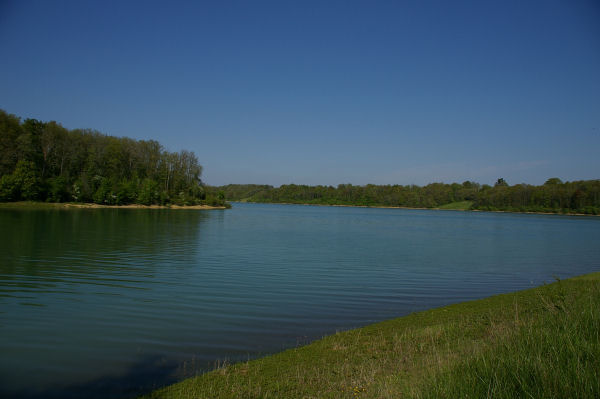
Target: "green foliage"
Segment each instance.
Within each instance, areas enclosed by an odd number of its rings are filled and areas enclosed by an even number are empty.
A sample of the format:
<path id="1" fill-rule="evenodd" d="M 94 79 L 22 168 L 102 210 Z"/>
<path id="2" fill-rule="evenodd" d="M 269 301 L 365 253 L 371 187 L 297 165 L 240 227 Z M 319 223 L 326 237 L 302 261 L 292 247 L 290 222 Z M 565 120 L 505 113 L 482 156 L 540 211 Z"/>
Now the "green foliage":
<path id="1" fill-rule="evenodd" d="M 159 191 L 159 187 L 157 182 L 153 180 L 146 178 L 141 184 L 140 190 L 138 196 L 138 203 L 145 205 L 149 205 L 159 203 L 160 198 Z"/>
<path id="2" fill-rule="evenodd" d="M 598 214 L 600 206 L 600 180 L 577 181 L 561 183 L 559 179 L 550 179 L 543 186 L 534 186 L 522 184 L 506 187 L 498 187 L 479 193 L 474 205 L 474 209 L 489 210 L 513 210 L 531 212 L 566 213 Z"/>
<path id="3" fill-rule="evenodd" d="M 15 144 L 23 132 L 22 129 L 20 119 L 13 115 L 8 114 L 2 110 L 0 110 L 0 176 L 5 176 L 11 174 L 14 170 L 20 155 Z"/>
<path id="4" fill-rule="evenodd" d="M 494 186 L 497 187 L 508 187 L 508 183 L 502 178 L 499 178 L 495 184 Z"/>
<path id="5" fill-rule="evenodd" d="M 116 185 L 116 205 L 123 205 L 136 203 L 137 196 L 138 186 L 135 181 L 131 180 L 124 180 Z"/>
<path id="6" fill-rule="evenodd" d="M 115 201 L 116 197 L 112 190 L 112 185 L 109 179 L 104 178 L 100 177 L 98 180 L 101 182 L 93 195 L 93 201 L 98 204 L 114 205 L 117 202 Z"/>
<path id="7" fill-rule="evenodd" d="M 554 177 L 547 180 L 544 184 L 545 185 L 556 185 L 563 184 L 562 180 L 558 178 Z"/>
<path id="8" fill-rule="evenodd" d="M 422 208 L 458 209 L 465 210 L 470 209 L 495 211 L 600 214 L 600 180 L 579 181 L 562 183 L 558 178 L 553 178 L 541 186 L 522 184 L 510 186 L 501 178 L 494 187 L 468 181 L 458 184 L 433 183 L 426 186 L 378 185 L 355 186 L 351 184 L 341 184 L 336 187 L 330 186 L 283 185 L 279 187 L 251 185 L 231 185 L 219 187 L 207 187 L 208 191 L 215 195 L 222 190 L 227 200 L 273 203 L 291 203 L 331 205 L 378 206 Z"/>
<path id="9" fill-rule="evenodd" d="M 51 202 L 64 202 L 69 201 L 69 184 L 66 178 L 62 176 L 47 179 L 47 196 L 46 201 Z"/>
<path id="10" fill-rule="evenodd" d="M 156 141 L 143 141 L 107 136 L 93 130 L 69 130 L 54 121 L 46 122 L 30 119 L 21 122 L 19 118 L 0 110 L 0 201 L 39 200 L 52 202 L 71 201 L 115 205 L 135 203 L 165 205 L 170 203 L 185 204 L 203 204 L 207 197 L 201 178 L 202 169 L 195 154 L 189 151 L 168 152 Z M 224 198 L 218 199 L 211 202 L 224 206 Z"/>
<path id="11" fill-rule="evenodd" d="M 38 198 L 39 192 L 40 181 L 37 175 L 35 164 L 31 161 L 19 161 L 13 175 L 19 185 L 20 183 L 21 198 L 27 200 L 34 200 Z"/>
<path id="12" fill-rule="evenodd" d="M 38 199 L 40 186 L 40 182 L 37 176 L 34 163 L 32 161 L 20 160 L 17 164 L 15 169 L 11 175 L 3 175 L 0 181 L 0 200 L 7 201 L 30 200 L 34 200 Z"/>
<path id="13" fill-rule="evenodd" d="M 267 185 L 245 184 L 231 184 L 226 186 L 216 187 L 205 187 L 208 195 L 218 195 L 219 191 L 223 193 L 225 199 L 236 201 L 243 201 L 251 198 L 256 195 L 273 189 L 273 186 Z"/>
<path id="14" fill-rule="evenodd" d="M 0 179 L 0 202 L 18 201 L 20 198 L 19 191 L 19 187 L 15 179 L 12 174 L 10 175 L 3 175 Z"/>

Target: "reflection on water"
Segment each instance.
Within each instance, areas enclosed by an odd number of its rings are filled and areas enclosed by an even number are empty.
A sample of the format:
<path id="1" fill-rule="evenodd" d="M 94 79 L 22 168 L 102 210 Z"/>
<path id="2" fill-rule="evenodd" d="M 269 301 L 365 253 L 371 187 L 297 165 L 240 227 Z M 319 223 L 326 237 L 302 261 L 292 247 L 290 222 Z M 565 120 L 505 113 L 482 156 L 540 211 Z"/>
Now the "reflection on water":
<path id="1" fill-rule="evenodd" d="M 219 213 L 157 210 L 84 210 L 28 211 L 0 211 L 1 252 L 0 275 L 0 353 L 0 382 L 4 388 L 16 385 L 10 396 L 17 394 L 64 397 L 81 397 L 74 388 L 96 386 L 98 393 L 145 385 L 150 377 L 158 382 L 171 378 L 178 365 L 176 360 L 147 350 L 157 335 L 168 336 L 168 327 L 164 321 L 154 321 L 161 318 L 159 301 L 162 295 L 177 295 L 177 286 L 198 257 L 198 243 L 204 221 L 208 218 L 219 218 Z"/>
<path id="2" fill-rule="evenodd" d="M 555 276 L 564 277 L 599 270 L 600 219 L 596 218 L 404 210 L 237 204 L 232 210 L 212 212 L 121 209 L 40 210 L 0 210 L 0 397 L 129 397 L 210 367 L 222 359 L 242 360 L 301 344 L 329 333 L 431 307 L 539 285 Z"/>

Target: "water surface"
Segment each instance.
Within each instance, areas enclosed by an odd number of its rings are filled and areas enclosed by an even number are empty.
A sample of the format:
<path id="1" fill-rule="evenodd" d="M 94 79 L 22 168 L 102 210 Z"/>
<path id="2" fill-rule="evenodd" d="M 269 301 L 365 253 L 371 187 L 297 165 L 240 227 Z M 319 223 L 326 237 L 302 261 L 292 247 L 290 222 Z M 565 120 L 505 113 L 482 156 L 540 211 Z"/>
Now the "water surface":
<path id="1" fill-rule="evenodd" d="M 253 204 L 236 204 L 228 211 L 109 209 L 29 210 L 0 210 L 0 397 L 130 397 L 214 366 L 217 362 L 243 360 L 303 344 L 323 335 L 441 305 L 527 288 L 562 278 L 600 270 L 600 218 L 492 213 Z"/>

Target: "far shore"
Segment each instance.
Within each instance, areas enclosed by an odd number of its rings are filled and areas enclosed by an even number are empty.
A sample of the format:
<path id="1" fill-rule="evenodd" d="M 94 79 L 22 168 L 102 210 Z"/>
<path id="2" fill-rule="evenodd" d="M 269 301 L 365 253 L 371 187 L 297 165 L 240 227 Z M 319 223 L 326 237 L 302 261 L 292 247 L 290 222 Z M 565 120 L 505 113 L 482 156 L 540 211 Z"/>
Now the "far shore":
<path id="1" fill-rule="evenodd" d="M 271 204 L 286 205 L 319 206 L 334 207 L 370 208 L 381 209 L 395 209 L 418 210 L 430 210 L 451 211 L 474 212 L 508 213 L 521 214 L 550 215 L 579 216 L 588 216 L 599 217 L 600 215 L 587 214 L 581 213 L 566 213 L 552 212 L 512 211 L 496 210 L 464 209 L 434 207 L 430 208 L 420 207 L 386 206 L 380 205 L 375 205 L 371 206 L 367 205 L 330 204 L 293 203 L 283 202 L 264 202 L 242 201 L 229 201 L 235 203 Z"/>
<path id="2" fill-rule="evenodd" d="M 155 209 L 198 210 L 221 210 L 228 209 L 224 206 L 194 205 L 188 205 L 184 206 L 180 205 L 146 205 L 138 204 L 116 205 L 107 205 L 92 203 L 52 203 L 25 201 L 21 201 L 19 202 L 12 202 L 0 203 L 0 208 L 49 208 L 74 208 L 97 209 L 103 208 L 122 209 Z"/>

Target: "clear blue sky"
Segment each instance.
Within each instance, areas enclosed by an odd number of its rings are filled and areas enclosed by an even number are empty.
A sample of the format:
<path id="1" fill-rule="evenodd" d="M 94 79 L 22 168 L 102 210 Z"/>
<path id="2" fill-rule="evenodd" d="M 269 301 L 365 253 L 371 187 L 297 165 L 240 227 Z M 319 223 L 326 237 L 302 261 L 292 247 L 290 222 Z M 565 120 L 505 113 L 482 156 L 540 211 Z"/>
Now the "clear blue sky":
<path id="1" fill-rule="evenodd" d="M 421 184 L 470 180 L 488 184 L 503 176 L 511 184 L 523 182 L 539 184 L 554 176 L 567 180 L 600 178 L 600 2 L 596 1 L 274 1 L 153 2 L 149 1 L 0 1 L 0 108 L 24 118 L 56 120 L 68 128 L 93 128 L 110 135 L 159 140 L 170 151 L 194 150 L 204 168 L 203 181 L 216 185 L 231 183 L 296 184 Z"/>

